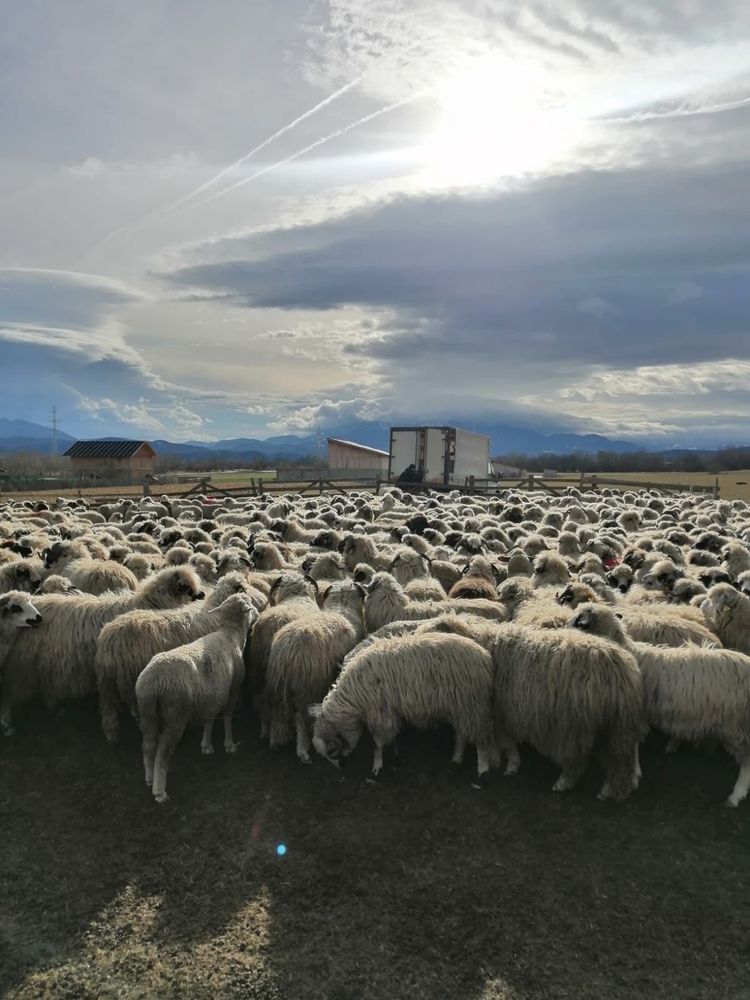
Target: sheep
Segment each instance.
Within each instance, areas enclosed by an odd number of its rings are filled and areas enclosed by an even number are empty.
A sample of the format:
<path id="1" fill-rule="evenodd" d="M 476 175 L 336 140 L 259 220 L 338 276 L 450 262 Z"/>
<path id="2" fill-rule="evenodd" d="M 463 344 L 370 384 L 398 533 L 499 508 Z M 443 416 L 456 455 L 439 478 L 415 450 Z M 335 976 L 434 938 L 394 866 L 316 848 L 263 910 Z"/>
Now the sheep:
<path id="1" fill-rule="evenodd" d="M 71 580 L 66 577 L 55 574 L 51 574 L 42 581 L 36 591 L 39 596 L 51 594 L 60 594 L 72 596 L 81 596 L 81 591 L 75 588 Z"/>
<path id="2" fill-rule="evenodd" d="M 464 576 L 450 589 L 448 597 L 453 598 L 475 599 L 482 598 L 497 601 L 497 583 L 492 565 L 484 556 L 474 556 L 467 567 Z"/>
<path id="3" fill-rule="evenodd" d="M 632 641 L 611 609 L 596 605 L 582 605 L 570 621 L 569 627 L 616 642 L 635 656 L 641 671 L 646 720 L 648 725 L 678 740 L 700 741 L 706 739 L 716 740 L 735 758 L 741 769 L 726 804 L 735 807 L 746 797 L 750 788 L 750 657 L 738 651 L 691 646 L 679 648 L 656 647 Z"/>
<path id="4" fill-rule="evenodd" d="M 383 767 L 383 749 L 395 740 L 404 721 L 423 728 L 444 722 L 452 725 L 456 736 L 453 764 L 462 763 L 466 742 L 472 743 L 477 749 L 477 773 L 474 784 L 481 786 L 488 780 L 492 748 L 492 694 L 493 666 L 489 654 L 471 639 L 455 635 L 433 634 L 376 640 L 351 656 L 337 681 L 320 706 L 314 707 L 313 745 L 318 753 L 337 766 L 342 757 L 348 756 L 358 743 L 364 728 L 368 729 L 375 744 L 372 775 L 377 778 Z"/>
<path id="5" fill-rule="evenodd" d="M 75 588 L 92 595 L 100 595 L 116 591 L 136 591 L 139 582 L 137 577 L 125 566 L 115 561 L 105 561 L 87 558 L 82 558 L 66 563 L 64 567 L 58 570 L 59 574 L 68 577 Z"/>
<path id="6" fill-rule="evenodd" d="M 30 559 L 18 559 L 0 566 L 0 594 L 15 591 L 36 592 L 45 575 L 44 568 L 38 560 Z"/>
<path id="7" fill-rule="evenodd" d="M 97 639 L 94 665 L 96 676 L 102 729 L 108 742 L 116 742 L 119 736 L 119 711 L 125 706 L 134 717 L 136 712 L 135 683 L 140 673 L 154 655 L 202 637 L 215 629 L 215 618 L 212 612 L 234 593 L 248 594 L 250 588 L 242 574 L 232 573 L 223 577 L 203 603 L 164 610 L 139 609 L 120 615 L 103 627 Z"/>
<path id="8" fill-rule="evenodd" d="M 2 674 L 2 666 L 15 637 L 16 629 L 24 628 L 37 628 L 42 621 L 42 617 L 26 592 L 16 590 L 6 592 L 0 596 L 0 678 Z"/>
<path id="9" fill-rule="evenodd" d="M 138 677 L 135 689 L 142 734 L 142 749 L 146 784 L 150 787 L 156 803 L 167 801 L 167 772 L 171 757 L 189 722 L 193 719 L 203 724 L 201 751 L 207 755 L 213 752 L 211 737 L 214 719 L 221 714 L 224 720 L 224 750 L 234 754 L 238 748 L 232 734 L 232 716 L 239 698 L 244 675 L 243 652 L 249 630 L 258 613 L 245 594 L 234 594 L 213 611 L 218 629 L 192 642 L 155 655 Z"/>
<path id="10" fill-rule="evenodd" d="M 248 686 L 255 699 L 255 707 L 261 719 L 261 736 L 267 736 L 270 722 L 265 706 L 264 689 L 266 682 L 268 660 L 273 640 L 278 631 L 290 622 L 306 615 L 319 612 L 317 583 L 309 577 L 287 571 L 278 578 L 272 589 L 271 600 L 277 603 L 261 612 L 253 631 L 253 640 L 245 652 L 245 663 Z"/>
<path id="11" fill-rule="evenodd" d="M 597 797 L 624 800 L 638 783 L 637 748 L 643 733 L 641 682 L 637 663 L 630 653 L 608 640 L 568 630 L 534 630 L 513 624 L 493 631 L 489 645 L 495 667 L 494 690 L 495 729 L 498 748 L 508 753 L 509 762 L 505 773 L 516 773 L 519 764 L 518 743 L 529 743 L 563 770 L 552 790 L 563 791 L 573 788 L 585 769 L 597 739 L 604 735 L 605 781 Z"/>
<path id="12" fill-rule="evenodd" d="M 400 620 L 416 620 L 434 617 L 447 610 L 470 613 L 502 621 L 507 620 L 507 612 L 497 601 L 477 600 L 447 600 L 443 602 L 422 602 L 411 601 L 402 587 L 386 572 L 377 572 L 369 585 L 365 608 L 365 621 L 368 633 L 376 630 L 389 622 Z"/>
<path id="13" fill-rule="evenodd" d="M 721 551 L 721 556 L 723 560 L 723 566 L 733 579 L 737 579 L 743 573 L 750 570 L 750 553 L 746 547 L 740 542 L 736 540 L 732 540 L 727 543 Z"/>
<path id="14" fill-rule="evenodd" d="M 191 568 L 179 567 L 165 570 L 141 584 L 137 591 L 114 595 L 69 597 L 65 595 L 51 595 L 37 599 L 36 605 L 44 620 L 38 629 L 18 634 L 6 663 L 0 708 L 0 727 L 5 735 L 13 735 L 12 712 L 14 705 L 41 694 L 49 706 L 55 704 L 58 699 L 84 697 L 97 691 L 94 664 L 97 637 L 102 628 L 119 615 L 140 608 L 165 609 L 203 598 L 199 579 Z"/>
<path id="15" fill-rule="evenodd" d="M 532 586 L 536 589 L 548 586 L 552 587 L 566 584 L 570 578 L 570 573 L 564 560 L 557 553 L 547 552 L 538 555 L 534 562 L 532 580 Z"/>
<path id="16" fill-rule="evenodd" d="M 267 702 L 271 713 L 270 740 L 272 747 L 279 745 L 279 729 L 274 723 L 277 716 L 282 715 L 282 735 L 287 731 L 287 716 L 293 715 L 297 741 L 297 756 L 302 763 L 310 763 L 309 748 L 308 711 L 312 705 L 322 701 L 333 682 L 343 659 L 364 636 L 363 602 L 366 594 L 359 584 L 342 582 L 333 584 L 324 596 L 320 613 L 303 617 L 289 623 L 276 633 L 271 646 L 267 668 Z"/>
<path id="17" fill-rule="evenodd" d="M 716 632 L 722 644 L 727 648 L 750 654 L 750 598 L 727 583 L 720 583 L 710 589 L 700 607 L 708 623 Z"/>
<path id="18" fill-rule="evenodd" d="M 670 604 L 691 604 L 695 598 L 702 597 L 707 593 L 705 586 L 700 582 L 686 578 L 676 581 L 668 597 Z"/>

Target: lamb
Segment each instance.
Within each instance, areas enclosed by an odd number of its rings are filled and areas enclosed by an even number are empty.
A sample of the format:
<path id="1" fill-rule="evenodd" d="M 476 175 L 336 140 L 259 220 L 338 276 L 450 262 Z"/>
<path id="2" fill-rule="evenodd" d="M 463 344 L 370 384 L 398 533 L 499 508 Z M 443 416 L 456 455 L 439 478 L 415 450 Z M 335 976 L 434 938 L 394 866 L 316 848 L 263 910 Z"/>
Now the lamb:
<path id="1" fill-rule="evenodd" d="M 741 768 L 726 805 L 736 806 L 746 797 L 750 788 L 750 657 L 736 651 L 687 646 L 678 649 L 652 646 L 631 641 L 612 610 L 598 605 L 582 605 L 569 623 L 569 627 L 616 642 L 635 656 L 641 670 L 646 720 L 648 725 L 676 739 L 697 742 L 706 739 L 717 740 L 735 759 Z"/>
<path id="2" fill-rule="evenodd" d="M 435 634 L 376 640 L 350 657 L 339 678 L 320 706 L 314 709 L 313 745 L 318 753 L 337 766 L 342 757 L 348 756 L 358 743 L 364 728 L 369 730 L 375 745 L 372 772 L 374 778 L 382 771 L 383 749 L 395 740 L 404 721 L 423 728 L 444 722 L 453 726 L 456 736 L 453 763 L 462 763 L 466 742 L 474 744 L 477 750 L 477 787 L 488 780 L 492 748 L 492 694 L 493 666 L 489 654 L 472 640 L 456 635 Z"/>
<path id="3" fill-rule="evenodd" d="M 36 606 L 43 619 L 39 628 L 18 634 L 6 663 L 0 710 L 0 727 L 5 735 L 11 735 L 14 731 L 11 719 L 14 706 L 37 695 L 42 695 L 48 705 L 54 705 L 58 699 L 85 697 L 96 692 L 96 677 L 94 665 L 97 638 L 102 628 L 119 615 L 135 609 L 165 609 L 203 598 L 199 579 L 191 568 L 179 567 L 165 570 L 141 584 L 137 591 L 116 595 L 84 595 L 73 598 L 63 595 L 51 595 L 36 599 Z"/>
<path id="4" fill-rule="evenodd" d="M 15 559 L 15 560 L 0 566 L 0 594 L 15 591 L 36 592 L 45 575 L 43 566 L 38 560 L 30 559 Z"/>
<path id="5" fill-rule="evenodd" d="M 539 631 L 512 624 L 492 632 L 490 647 L 495 667 L 494 702 L 497 746 L 508 754 L 509 761 L 506 773 L 515 773 L 519 766 L 518 743 L 529 743 L 563 769 L 552 790 L 563 791 L 573 788 L 585 769 L 598 737 L 604 736 L 605 780 L 598 797 L 622 800 L 638 785 L 637 748 L 643 734 L 642 693 L 638 665 L 631 654 L 610 641 L 569 630 Z"/>
<path id="6" fill-rule="evenodd" d="M 701 610 L 710 626 L 715 630 L 722 644 L 727 648 L 750 654 L 750 598 L 734 588 L 731 584 L 721 583 L 712 587 L 701 605 Z"/>
<path id="7" fill-rule="evenodd" d="M 231 595 L 237 593 L 248 595 L 249 586 L 241 573 L 231 573 L 222 578 L 203 603 L 165 610 L 138 609 L 120 615 L 102 629 L 96 641 L 95 668 L 102 728 L 108 742 L 116 742 L 119 736 L 119 711 L 125 706 L 134 717 L 136 712 L 135 684 L 139 675 L 154 655 L 193 641 L 216 629 L 213 611 Z"/>
<path id="8" fill-rule="evenodd" d="M 279 731 L 274 722 L 278 716 L 282 716 L 282 735 L 288 730 L 287 716 L 293 714 L 297 740 L 297 755 L 301 762 L 310 764 L 309 747 L 308 710 L 312 705 L 322 701 L 335 679 L 344 658 L 364 636 L 363 603 L 366 594 L 360 585 L 342 582 L 332 585 L 324 596 L 320 613 L 303 617 L 291 622 L 278 631 L 272 643 L 267 668 L 267 702 L 271 713 L 270 741 L 272 747 L 279 745 Z"/>
<path id="9" fill-rule="evenodd" d="M 213 611 L 218 629 L 190 643 L 155 655 L 138 677 L 135 689 L 143 739 L 142 746 L 146 784 L 150 786 L 156 803 L 167 801 L 167 771 L 171 757 L 189 722 L 193 720 L 203 723 L 201 751 L 208 754 L 213 752 L 211 737 L 214 719 L 221 714 L 224 720 L 224 748 L 227 753 L 235 753 L 238 747 L 232 734 L 232 716 L 239 698 L 244 675 L 243 652 L 249 630 L 258 613 L 245 594 L 234 594 Z"/>

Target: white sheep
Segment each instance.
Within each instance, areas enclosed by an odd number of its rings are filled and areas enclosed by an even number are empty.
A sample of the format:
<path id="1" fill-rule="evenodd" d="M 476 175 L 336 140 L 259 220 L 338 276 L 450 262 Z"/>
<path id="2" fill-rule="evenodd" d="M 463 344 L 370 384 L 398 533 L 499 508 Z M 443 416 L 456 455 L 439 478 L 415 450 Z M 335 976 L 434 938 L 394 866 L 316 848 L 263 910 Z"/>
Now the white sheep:
<path id="1" fill-rule="evenodd" d="M 50 707 L 60 699 L 85 697 L 96 692 L 96 678 L 94 664 L 97 637 L 102 628 L 119 615 L 140 608 L 162 609 L 177 606 L 203 597 L 199 579 L 190 567 L 179 567 L 165 570 L 141 584 L 137 591 L 116 595 L 70 597 L 66 595 L 52 595 L 38 598 L 35 603 L 44 620 L 38 628 L 18 633 L 6 663 L 2 688 L 2 704 L 0 708 L 0 726 L 5 735 L 13 734 L 12 715 L 13 706 L 40 694 Z"/>
<path id="2" fill-rule="evenodd" d="M 17 629 L 36 628 L 41 624 L 42 617 L 26 592 L 18 591 L 10 591 L 0 595 L 0 679 L 2 675 L 2 668 L 6 657 L 13 643 Z"/>
<path id="3" fill-rule="evenodd" d="M 213 752 L 211 737 L 214 720 L 221 714 L 224 720 L 224 750 L 231 754 L 237 750 L 232 731 L 232 716 L 239 698 L 244 676 L 243 652 L 249 629 L 258 612 L 245 594 L 234 594 L 212 613 L 218 629 L 192 642 L 155 655 L 137 678 L 136 695 L 143 740 L 142 748 L 146 783 L 151 787 L 155 800 L 160 803 L 167 799 L 166 782 L 170 759 L 188 723 L 193 720 L 203 724 L 201 751 L 207 754 Z"/>
<path id="4" fill-rule="evenodd" d="M 34 559 L 24 558 L 26 559 L 17 559 L 0 566 L 0 594 L 15 591 L 36 592 L 45 575 L 45 571 L 42 563 Z"/>
<path id="5" fill-rule="evenodd" d="M 216 629 L 215 618 L 212 612 L 234 593 L 248 594 L 250 588 L 243 574 L 233 573 L 223 577 L 205 600 L 184 607 L 161 610 L 139 609 L 122 614 L 103 627 L 96 641 L 95 668 L 102 728 L 107 741 L 116 742 L 119 735 L 118 713 L 124 708 L 136 715 L 135 684 L 140 673 L 154 655 L 193 641 Z"/>
<path id="6" fill-rule="evenodd" d="M 492 631 L 489 645 L 495 667 L 495 718 L 497 746 L 509 755 L 508 773 L 514 773 L 518 766 L 518 743 L 529 743 L 563 770 L 553 787 L 556 792 L 573 788 L 585 769 L 596 742 L 603 736 L 605 779 L 598 798 L 624 799 L 638 783 L 637 750 L 643 732 L 642 695 L 639 670 L 632 655 L 611 641 L 569 630 L 535 630 L 512 624 Z"/>
<path id="7" fill-rule="evenodd" d="M 270 740 L 272 748 L 281 744 L 288 729 L 289 716 L 295 720 L 297 756 L 304 763 L 310 763 L 309 748 L 308 709 L 322 700 L 334 681 L 344 658 L 364 636 L 363 605 L 365 594 L 360 584 L 342 582 L 333 584 L 322 598 L 322 611 L 292 621 L 277 632 L 271 646 L 267 668 L 266 704 L 271 713 Z"/>
<path id="8" fill-rule="evenodd" d="M 370 732 L 375 745 L 372 772 L 376 777 L 383 768 L 383 748 L 393 743 L 405 722 L 422 728 L 448 723 L 453 727 L 456 737 L 453 763 L 461 764 L 467 741 L 477 748 L 477 784 L 484 784 L 488 778 L 492 748 L 492 692 L 493 666 L 489 654 L 472 640 L 461 636 L 435 634 L 376 640 L 351 656 L 338 680 L 321 705 L 314 709 L 313 744 L 317 752 L 336 765 L 355 748 L 365 727 Z"/>
<path id="9" fill-rule="evenodd" d="M 750 597 L 735 589 L 731 584 L 723 583 L 711 587 L 700 607 L 708 623 L 716 632 L 723 645 L 727 648 L 750 654 Z"/>
<path id="10" fill-rule="evenodd" d="M 570 627 L 614 641 L 634 655 L 641 671 L 646 719 L 648 725 L 676 739 L 697 742 L 706 739 L 717 740 L 735 759 L 741 768 L 726 805 L 736 806 L 745 798 L 750 788 L 750 657 L 736 651 L 693 646 L 677 648 L 657 647 L 632 641 L 611 608 L 588 604 L 580 607 L 570 621 Z"/>
<path id="11" fill-rule="evenodd" d="M 422 603 L 411 600 L 402 587 L 386 572 L 377 572 L 368 587 L 368 593 L 365 605 L 365 621 L 368 633 L 376 630 L 390 622 L 416 620 L 434 617 L 446 611 L 463 612 L 501 621 L 507 620 L 507 611 L 499 602 L 477 599 L 435 601 Z"/>

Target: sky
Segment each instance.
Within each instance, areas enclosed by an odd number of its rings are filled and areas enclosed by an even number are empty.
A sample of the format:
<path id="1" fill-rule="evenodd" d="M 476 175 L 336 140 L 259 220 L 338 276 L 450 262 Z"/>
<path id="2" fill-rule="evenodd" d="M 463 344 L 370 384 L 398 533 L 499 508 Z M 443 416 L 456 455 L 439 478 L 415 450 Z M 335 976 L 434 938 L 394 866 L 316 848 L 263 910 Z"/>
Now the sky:
<path id="1" fill-rule="evenodd" d="M 526 0 L 213 0 L 26 0 L 5 7 L 0 52 L 0 416 L 49 424 L 54 403 L 62 429 L 78 437 L 120 436 L 196 440 L 326 432 L 365 422 L 509 423 L 545 432 L 595 432 L 656 447 L 750 442 L 750 5 L 739 0 Z"/>

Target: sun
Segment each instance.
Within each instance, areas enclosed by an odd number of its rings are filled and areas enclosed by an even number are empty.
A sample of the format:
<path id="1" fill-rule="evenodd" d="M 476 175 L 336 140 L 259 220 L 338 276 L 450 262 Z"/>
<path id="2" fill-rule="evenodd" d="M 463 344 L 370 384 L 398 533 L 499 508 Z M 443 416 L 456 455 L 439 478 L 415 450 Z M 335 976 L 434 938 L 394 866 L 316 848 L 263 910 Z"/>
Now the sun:
<path id="1" fill-rule="evenodd" d="M 482 57 L 471 61 L 449 75 L 434 91 L 438 111 L 432 132 L 417 149 L 423 181 L 433 187 L 470 186 L 487 186 L 504 177 L 544 170 L 563 157 L 580 136 L 580 126 L 554 96 L 553 81 L 537 66 L 512 62 L 500 57 Z"/>

